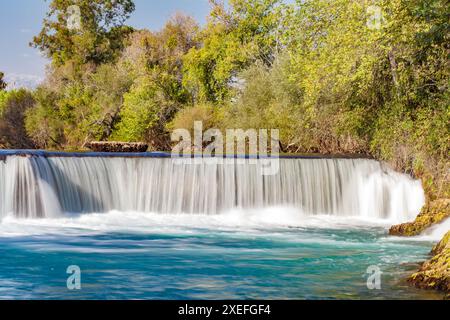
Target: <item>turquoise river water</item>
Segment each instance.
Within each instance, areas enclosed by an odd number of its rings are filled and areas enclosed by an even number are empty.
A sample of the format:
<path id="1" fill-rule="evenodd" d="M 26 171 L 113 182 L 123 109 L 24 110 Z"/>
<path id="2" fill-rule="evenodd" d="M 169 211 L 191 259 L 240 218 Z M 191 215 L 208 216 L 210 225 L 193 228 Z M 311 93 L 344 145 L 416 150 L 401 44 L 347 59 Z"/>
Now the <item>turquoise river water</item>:
<path id="1" fill-rule="evenodd" d="M 322 217 L 302 217 L 293 210 L 285 208 L 272 208 L 259 211 L 236 211 L 218 216 L 188 215 L 171 215 L 129 212 L 115 212 L 79 215 L 66 218 L 26 220 L 6 216 L 0 224 L 0 299 L 387 299 L 442 299 L 438 293 L 414 289 L 405 282 L 404 278 L 418 268 L 417 262 L 425 260 L 432 245 L 431 239 L 403 239 L 386 236 L 387 225 L 378 222 Z M 81 290 L 68 290 L 66 269 L 72 265 L 79 266 L 81 273 Z M 381 289 L 367 289 L 368 266 L 379 267 Z M 303 222 L 289 225 L 290 219 Z"/>

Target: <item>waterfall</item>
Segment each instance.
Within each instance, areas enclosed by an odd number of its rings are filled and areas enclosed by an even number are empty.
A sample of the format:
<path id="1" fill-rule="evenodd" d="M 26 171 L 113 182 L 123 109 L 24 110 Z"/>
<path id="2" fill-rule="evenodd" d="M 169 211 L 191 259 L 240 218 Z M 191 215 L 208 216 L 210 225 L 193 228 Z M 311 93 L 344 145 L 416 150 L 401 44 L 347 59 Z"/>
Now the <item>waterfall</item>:
<path id="1" fill-rule="evenodd" d="M 419 237 L 436 241 L 440 241 L 446 234 L 446 233 L 450 231 L 450 218 L 446 218 L 446 219 L 437 224 L 435 224 L 423 231 Z"/>
<path id="2" fill-rule="evenodd" d="M 280 158 L 278 174 L 265 176 L 260 174 L 261 160 L 251 164 L 248 159 L 239 164 L 236 159 L 224 164 L 213 164 L 200 161 L 196 164 L 176 163 L 170 158 L 159 157 L 117 156 L 51 156 L 37 153 L 30 155 L 7 154 L 0 162 L 0 217 L 11 214 L 17 217 L 38 218 L 74 213 L 108 212 L 112 210 L 163 213 L 219 214 L 235 208 L 263 208 L 271 206 L 287 206 L 297 208 L 307 215 L 323 214 L 348 217 L 353 216 L 401 221 L 410 220 L 416 216 L 424 202 L 424 196 L 420 182 L 412 179 L 408 176 L 393 171 L 379 162 L 367 159 L 311 158 Z"/>

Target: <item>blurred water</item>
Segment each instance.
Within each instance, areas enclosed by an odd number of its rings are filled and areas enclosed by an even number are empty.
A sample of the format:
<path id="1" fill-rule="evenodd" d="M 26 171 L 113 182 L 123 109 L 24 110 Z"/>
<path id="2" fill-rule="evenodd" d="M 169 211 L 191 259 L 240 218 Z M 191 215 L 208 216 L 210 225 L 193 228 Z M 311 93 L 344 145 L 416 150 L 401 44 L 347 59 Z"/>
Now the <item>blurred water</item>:
<path id="1" fill-rule="evenodd" d="M 273 175 L 261 175 L 265 164 L 264 159 L 230 159 L 223 163 L 210 163 L 213 158 L 197 159 L 198 163 L 185 163 L 179 159 L 124 156 L 76 156 L 69 154 L 48 157 L 39 153 L 28 155 L 6 155 L 4 161 L 0 161 L 0 218 L 12 213 L 17 217 L 29 218 L 62 216 L 64 212 L 88 213 L 95 212 L 107 212 L 112 210 L 166 213 L 220 214 L 236 208 L 259 209 L 275 206 L 292 206 L 309 215 L 324 214 L 343 217 L 353 216 L 389 220 L 393 223 L 411 220 L 418 214 L 424 202 L 424 193 L 420 182 L 407 175 L 395 172 L 379 162 L 368 159 L 311 158 L 279 158 L 279 171 Z"/>
<path id="2" fill-rule="evenodd" d="M 0 299 L 386 299 L 433 299 L 442 298 L 438 293 L 414 289 L 405 283 L 404 278 L 418 268 L 417 262 L 426 259 L 432 244 L 430 240 L 396 238 L 386 236 L 387 225 L 383 222 L 325 217 L 307 217 L 287 208 L 275 208 L 262 211 L 237 211 L 219 216 L 191 215 L 170 215 L 130 212 L 95 213 L 57 219 L 21 220 L 7 216 L 0 224 Z M 67 290 L 66 285 L 66 267 L 77 264 L 81 269 L 81 290 Z M 381 290 L 368 290 L 366 284 L 366 268 L 376 264 L 381 270 Z"/>

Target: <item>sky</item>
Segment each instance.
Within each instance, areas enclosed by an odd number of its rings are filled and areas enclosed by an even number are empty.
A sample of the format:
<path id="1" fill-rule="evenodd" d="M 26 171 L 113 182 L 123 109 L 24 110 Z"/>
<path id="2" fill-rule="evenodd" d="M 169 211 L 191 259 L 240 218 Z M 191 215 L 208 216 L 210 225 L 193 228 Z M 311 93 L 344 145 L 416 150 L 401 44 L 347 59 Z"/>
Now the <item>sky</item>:
<path id="1" fill-rule="evenodd" d="M 5 73 L 7 82 L 16 82 L 16 86 L 31 86 L 44 77 L 47 60 L 41 56 L 39 51 L 28 46 L 34 35 L 38 34 L 41 28 L 42 22 L 48 7 L 50 0 L 0 0 L 0 70 Z M 146 28 L 152 30 L 159 30 L 169 18 L 176 12 L 183 12 L 192 16 L 200 23 L 204 25 L 209 9 L 208 0 L 134 0 L 136 9 L 128 21 L 127 24 L 139 29 Z"/>

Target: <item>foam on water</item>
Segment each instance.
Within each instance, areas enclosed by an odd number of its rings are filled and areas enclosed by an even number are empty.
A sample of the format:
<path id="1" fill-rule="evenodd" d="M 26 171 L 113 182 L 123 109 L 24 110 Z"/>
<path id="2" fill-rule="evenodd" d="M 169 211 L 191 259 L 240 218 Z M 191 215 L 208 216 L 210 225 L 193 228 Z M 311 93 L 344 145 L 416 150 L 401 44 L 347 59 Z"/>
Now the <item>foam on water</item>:
<path id="1" fill-rule="evenodd" d="M 446 233 L 450 231 L 450 218 L 447 218 L 446 220 L 427 229 L 417 238 L 420 238 L 426 240 L 432 240 L 436 241 L 441 240 Z"/>
<path id="2" fill-rule="evenodd" d="M 229 232 L 250 235 L 255 233 L 267 235 L 291 228 L 326 229 L 363 229 L 367 227 L 376 227 L 385 228 L 389 227 L 389 222 L 381 219 L 369 219 L 362 217 L 335 217 L 327 215 L 318 215 L 314 216 L 306 215 L 297 209 L 290 207 L 270 207 L 261 210 L 235 209 L 219 215 L 185 214 L 168 214 L 112 211 L 107 213 L 95 213 L 75 215 L 66 217 L 38 219 L 21 219 L 11 215 L 3 218 L 0 224 L 0 235 L 6 237 L 49 234 L 79 235 L 118 232 L 152 234 L 181 234 L 217 232 Z"/>
<path id="3" fill-rule="evenodd" d="M 427 291 L 421 292 L 399 282 L 418 267 L 414 263 L 426 259 L 431 244 L 423 241 L 400 240 L 385 237 L 384 221 L 368 221 L 362 218 L 319 216 L 306 216 L 294 208 L 274 207 L 259 213 L 252 210 L 233 210 L 220 215 L 182 214 L 169 214 L 113 211 L 57 218 L 23 219 L 12 216 L 5 217 L 0 225 L 0 241 L 3 256 L 0 260 L 0 286 L 8 289 L 0 293 L 0 298 L 112 299 L 123 298 L 184 299 L 303 298 L 366 298 L 427 298 Z M 79 265 L 82 270 L 83 291 L 66 290 L 66 269 L 69 264 Z M 383 290 L 368 290 L 366 286 L 366 268 L 371 265 L 378 265 L 383 271 Z M 281 218 L 293 223 L 280 222 Z"/>

